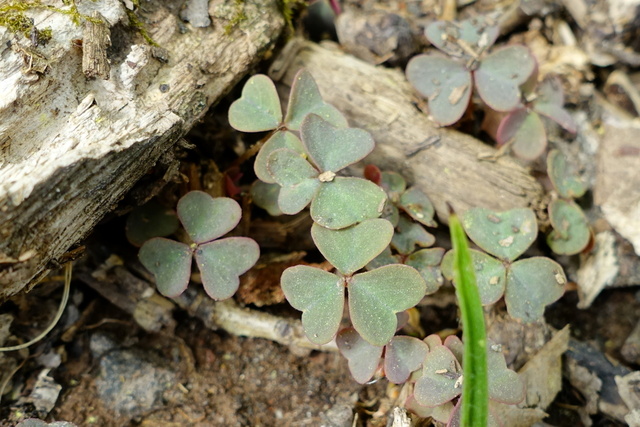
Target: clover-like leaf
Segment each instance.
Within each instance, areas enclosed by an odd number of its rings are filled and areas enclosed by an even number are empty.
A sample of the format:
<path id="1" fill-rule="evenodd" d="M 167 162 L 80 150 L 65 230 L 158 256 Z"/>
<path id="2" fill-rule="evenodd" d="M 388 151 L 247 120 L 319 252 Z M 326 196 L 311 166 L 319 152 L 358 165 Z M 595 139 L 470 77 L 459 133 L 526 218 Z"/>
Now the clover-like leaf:
<path id="1" fill-rule="evenodd" d="M 302 122 L 300 133 L 302 141 L 311 160 L 322 171 L 329 171 L 336 172 L 351 164 L 358 162 L 368 155 L 373 149 L 375 144 L 370 134 L 362 129 L 352 128 L 337 128 L 316 114 L 309 114 Z"/>
<path id="2" fill-rule="evenodd" d="M 381 179 L 380 186 L 388 193 L 389 199 L 395 203 L 397 203 L 400 199 L 401 194 L 406 190 L 406 182 L 404 178 L 399 173 L 391 171 L 383 171 L 381 174 Z"/>
<path id="3" fill-rule="evenodd" d="M 527 208 L 518 208 L 503 212 L 494 212 L 485 208 L 473 208 L 466 211 L 462 216 L 462 223 L 467 234 L 473 242 L 487 252 L 503 260 L 512 261 L 522 254 L 533 242 L 537 236 L 538 231 L 536 217 L 533 211 Z"/>
<path id="4" fill-rule="evenodd" d="M 416 305 L 425 294 L 426 284 L 418 272 L 413 268 L 402 265 L 388 265 L 371 271 L 354 275 L 350 280 L 348 284 L 350 317 L 354 327 L 363 338 L 373 345 L 386 345 L 395 334 L 397 323 L 396 313 L 410 308 Z"/>
<path id="5" fill-rule="evenodd" d="M 256 180 L 251 186 L 250 193 L 253 203 L 257 206 L 264 209 L 272 216 L 278 216 L 284 214 L 278 205 L 278 200 L 281 187 L 278 184 L 266 183 L 260 180 Z"/>
<path id="6" fill-rule="evenodd" d="M 534 257 L 514 262 L 507 271 L 507 281 L 505 293 L 505 300 L 509 314 L 513 317 L 528 322 L 533 322 L 538 320 L 542 317 L 545 307 L 559 299 L 563 295 L 567 281 L 562 267 L 551 259 L 543 257 Z"/>
<path id="7" fill-rule="evenodd" d="M 314 221 L 324 227 L 334 229 L 344 228 L 367 219 L 380 217 L 386 198 L 385 191 L 370 181 L 361 178 L 337 177 L 331 182 L 322 183 L 315 197 L 311 203 L 310 213 Z"/>
<path id="8" fill-rule="evenodd" d="M 179 226 L 179 221 L 174 211 L 163 206 L 155 200 L 152 200 L 147 203 L 132 210 L 128 216 L 126 222 L 126 235 L 129 242 L 134 245 L 139 247 L 146 241 L 154 237 L 161 237 L 169 235 L 175 232 Z"/>
<path id="9" fill-rule="evenodd" d="M 487 365 L 489 394 L 490 398 L 497 401 L 508 404 L 516 404 L 521 402 L 525 396 L 525 387 L 523 382 L 519 375 L 514 371 L 507 368 L 506 362 L 503 354 L 500 349 L 490 342 L 487 346 Z"/>
<path id="10" fill-rule="evenodd" d="M 194 252 L 196 262 L 201 274 L 202 283 L 207 294 L 214 300 L 222 300 L 232 297 L 239 287 L 239 277 L 251 268 L 257 261 L 259 257 L 259 248 L 257 243 L 252 239 L 244 237 L 231 237 L 199 245 Z"/>
<path id="11" fill-rule="evenodd" d="M 161 237 L 157 237 L 149 240 L 142 245 L 138 256 L 141 262 L 154 276 L 156 281 L 156 285 L 160 293 L 170 298 L 178 296 L 185 290 L 188 285 L 191 272 L 192 252 L 188 245 Z"/>
<path id="12" fill-rule="evenodd" d="M 447 347 L 454 355 L 458 361 L 462 361 L 464 352 L 464 344 L 458 336 L 454 335 L 448 335 L 444 341 L 443 345 Z"/>
<path id="13" fill-rule="evenodd" d="M 399 257 L 392 254 L 391 248 L 389 246 L 384 249 L 381 253 L 368 263 L 365 267 L 368 270 L 372 270 L 386 265 L 395 264 L 399 263 Z"/>
<path id="14" fill-rule="evenodd" d="M 511 149 L 514 154 L 519 157 L 526 160 L 533 160 L 539 157 L 545 151 L 547 144 L 547 138 L 544 126 L 538 114 L 534 111 L 525 108 L 521 108 L 511 112 L 501 121 L 497 131 L 497 141 L 500 146 L 512 141 Z"/>
<path id="15" fill-rule="evenodd" d="M 430 350 L 438 346 L 444 345 L 443 344 L 442 339 L 436 334 L 432 334 L 426 337 L 425 337 L 423 341 L 427 344 Z"/>
<path id="16" fill-rule="evenodd" d="M 547 236 L 547 242 L 551 249 L 556 253 L 566 255 L 573 255 L 579 253 L 586 247 L 590 240 L 591 234 L 587 219 L 582 210 L 575 202 L 558 199 L 551 202 L 549 206 L 549 215 L 553 231 Z"/>
<path id="17" fill-rule="evenodd" d="M 433 407 L 438 406 L 450 401 L 461 394 L 462 386 L 460 379 L 462 376 L 462 370 L 458 361 L 451 351 L 443 345 L 437 346 L 430 346 L 430 350 L 423 363 L 422 376 L 416 381 L 414 391 L 414 396 L 417 402 L 421 405 L 429 407 Z"/>
<path id="18" fill-rule="evenodd" d="M 276 183 L 276 180 L 272 176 L 268 168 L 268 159 L 270 154 L 276 150 L 286 148 L 293 150 L 301 155 L 304 154 L 304 146 L 298 137 L 292 133 L 287 131 L 278 131 L 269 138 L 261 148 L 256 157 L 254 164 L 254 171 L 258 179 L 266 183 Z"/>
<path id="19" fill-rule="evenodd" d="M 306 179 L 296 185 L 291 187 L 281 187 L 278 196 L 278 206 L 282 212 L 289 215 L 293 215 L 298 213 L 310 203 L 317 192 L 321 185 L 320 181 L 316 179 Z"/>
<path id="20" fill-rule="evenodd" d="M 481 299 L 482 305 L 489 305 L 494 303 L 500 299 L 504 294 L 506 283 L 506 268 L 502 262 L 481 251 L 470 249 L 470 253 L 474 267 L 479 294 Z M 448 251 L 444 256 L 441 266 L 443 274 L 448 280 L 453 280 L 453 261 L 454 255 L 453 251 Z"/>
<path id="21" fill-rule="evenodd" d="M 555 149 L 549 152 L 547 159 L 547 164 L 548 174 L 554 187 L 562 197 L 569 198 L 580 198 L 586 191 L 586 185 L 575 172 L 571 165 L 567 164 L 565 157 L 559 150 Z"/>
<path id="22" fill-rule="evenodd" d="M 416 338 L 405 336 L 395 336 L 386 346 L 384 363 L 385 375 L 392 383 L 401 384 L 405 382 L 409 379 L 411 373 L 419 368 L 426 357 L 429 350 L 428 346 L 422 341 Z"/>
<path id="23" fill-rule="evenodd" d="M 435 214 L 435 210 L 430 200 L 427 195 L 416 187 L 411 187 L 402 193 L 399 202 L 400 207 L 410 216 L 415 220 L 429 227 L 436 227 L 437 225 L 433 218 Z"/>
<path id="24" fill-rule="evenodd" d="M 310 114 L 318 115 L 336 127 L 345 127 L 348 125 L 346 120 L 339 110 L 324 101 L 320 93 L 317 85 L 310 72 L 305 69 L 301 69 L 294 77 L 286 116 L 284 122 L 288 129 L 295 130 L 299 130 L 302 122 L 305 117 Z"/>
<path id="25" fill-rule="evenodd" d="M 414 395 L 410 395 L 405 404 L 406 409 L 416 414 L 422 418 L 431 418 L 441 423 L 446 424 L 450 418 L 454 407 L 453 403 L 449 401 L 441 405 L 434 407 L 430 407 L 419 404 Z"/>
<path id="26" fill-rule="evenodd" d="M 548 76 L 537 86 L 537 97 L 533 103 L 533 109 L 543 115 L 554 121 L 571 133 L 575 133 L 577 129 L 576 123 L 568 112 L 564 108 L 564 94 L 560 80 L 555 76 Z"/>
<path id="27" fill-rule="evenodd" d="M 279 98 L 273 81 L 265 75 L 258 74 L 251 77 L 246 83 L 242 91 L 241 97 L 230 105 L 228 116 L 230 125 L 236 129 L 245 132 L 257 132 L 275 129 L 279 126 L 282 120 L 282 112 Z"/>
<path id="28" fill-rule="evenodd" d="M 415 250 L 415 246 L 426 247 L 433 245 L 435 242 L 435 237 L 430 233 L 426 231 L 422 225 L 406 218 L 400 215 L 396 229 L 397 231 L 393 236 L 391 244 L 400 254 L 410 254 Z"/>
<path id="29" fill-rule="evenodd" d="M 222 236 L 232 230 L 239 223 L 242 212 L 238 203 L 234 200 L 229 198 L 223 197 L 214 198 L 205 192 L 199 191 L 191 191 L 185 195 L 178 201 L 177 208 L 178 216 L 186 231 L 194 242 L 198 243 L 202 243 L 210 241 Z"/>
<path id="30" fill-rule="evenodd" d="M 469 103 L 472 91 L 472 81 L 471 72 L 462 64 L 439 53 L 435 53 L 417 55 L 410 60 L 406 69 L 407 79 L 421 96 L 429 100 L 429 112 L 434 121 L 441 125 L 447 126 L 456 122 L 461 118 Z"/>
<path id="31" fill-rule="evenodd" d="M 405 264 L 415 268 L 421 275 L 427 284 L 426 295 L 436 292 L 439 289 L 443 282 L 440 266 L 444 253 L 444 248 L 430 248 L 428 249 L 422 249 L 415 252 L 408 256 L 405 261 Z"/>
<path id="32" fill-rule="evenodd" d="M 290 304 L 295 308 L 303 312 L 302 323 L 306 334 L 310 341 L 320 345 L 328 342 L 337 334 L 344 308 L 344 283 L 337 275 L 315 268 L 301 265 L 286 269 L 283 273 L 281 279 L 282 290 Z"/>
<path id="33" fill-rule="evenodd" d="M 314 223 L 311 228 L 311 235 L 317 247 L 324 257 L 344 275 L 348 276 L 361 269 L 383 251 L 389 244 L 393 235 L 393 226 L 387 221 L 383 219 L 370 219 L 349 227 L 337 230 L 328 229 Z"/>
<path id="34" fill-rule="evenodd" d="M 469 50 L 474 52 L 473 56 L 478 56 L 484 50 L 493 45 L 499 34 L 499 28 L 482 17 L 475 17 L 475 18 L 454 23 L 450 21 L 436 21 L 430 24 L 425 30 L 425 34 L 429 41 L 440 50 L 453 56 L 466 58 L 473 54 Z"/>
<path id="35" fill-rule="evenodd" d="M 474 74 L 475 83 L 478 93 L 484 102 L 491 108 L 497 111 L 507 112 L 512 110 L 520 105 L 521 95 L 519 85 L 525 83 L 535 68 L 535 60 L 526 46 L 512 45 L 497 49 L 483 59 Z"/>
<path id="36" fill-rule="evenodd" d="M 318 177 L 318 171 L 296 151 L 286 148 L 282 148 L 274 151 L 270 154 L 267 160 L 267 169 L 275 181 L 283 187 L 291 187 L 300 183 L 306 179 Z"/>
<path id="37" fill-rule="evenodd" d="M 361 384 L 367 383 L 375 373 L 380 363 L 380 359 L 382 355 L 383 346 L 376 346 L 372 345 L 366 341 L 352 328 L 348 328 L 339 332 L 336 338 L 336 343 L 338 348 L 341 353 L 348 361 L 349 370 L 356 381 Z"/>

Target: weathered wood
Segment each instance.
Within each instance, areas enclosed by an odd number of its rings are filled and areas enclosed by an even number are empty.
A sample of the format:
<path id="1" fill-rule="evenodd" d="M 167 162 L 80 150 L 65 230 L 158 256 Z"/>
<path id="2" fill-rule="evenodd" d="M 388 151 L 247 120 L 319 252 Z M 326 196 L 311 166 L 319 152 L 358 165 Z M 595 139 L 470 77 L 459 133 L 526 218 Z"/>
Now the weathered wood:
<path id="1" fill-rule="evenodd" d="M 87 80 L 82 72 L 82 53 L 74 41 L 82 38 L 82 26 L 75 25 L 66 14 L 39 9 L 28 12 L 38 28 L 52 27 L 54 39 L 34 53 L 27 39 L 0 27 L 0 203 L 0 300 L 21 290 L 88 233 L 92 228 L 177 140 L 269 50 L 285 25 L 276 0 L 254 0 L 242 2 L 211 0 L 208 8 L 214 25 L 206 28 L 194 28 L 180 21 L 171 2 L 145 2 L 142 22 L 151 37 L 166 51 L 168 62 L 147 44 L 129 22 L 124 4 L 115 0 L 104 0 L 99 2 L 81 2 L 81 13 L 90 15 L 97 10 L 109 24 L 113 45 L 109 80 L 97 79 Z M 48 62 L 34 69 L 34 60 Z"/>
<path id="2" fill-rule="evenodd" d="M 401 71 L 374 66 L 343 53 L 333 44 L 318 45 L 308 42 L 294 41 L 298 46 L 290 45 L 286 55 L 278 58 L 270 70 L 274 78 L 282 77 L 283 84 L 289 87 L 298 69 L 305 67 L 312 72 L 324 98 L 344 113 L 352 126 L 363 128 L 372 133 L 377 147 L 368 160 L 385 169 L 396 170 L 429 195 L 441 220 L 447 222 L 449 202 L 456 210 L 463 211 L 470 207 L 478 206 L 501 210 L 517 207 L 538 206 L 542 195 L 542 189 L 528 171 L 508 156 L 492 161 L 480 160 L 481 156 L 494 154 L 495 150 L 472 137 L 450 129 L 437 127 L 427 116 L 416 108 L 412 89 Z"/>

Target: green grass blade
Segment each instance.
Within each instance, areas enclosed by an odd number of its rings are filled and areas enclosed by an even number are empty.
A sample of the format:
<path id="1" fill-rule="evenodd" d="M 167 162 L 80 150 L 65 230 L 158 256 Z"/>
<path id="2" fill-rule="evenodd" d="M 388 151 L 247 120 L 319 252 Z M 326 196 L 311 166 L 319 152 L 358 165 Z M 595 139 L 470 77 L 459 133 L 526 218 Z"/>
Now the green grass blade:
<path id="1" fill-rule="evenodd" d="M 469 250 L 466 236 L 458 217 L 452 213 L 449 219 L 450 232 L 454 251 L 454 278 L 462 319 L 464 349 L 463 364 L 464 375 L 462 396 L 460 426 L 465 427 L 483 427 L 487 425 L 488 415 L 488 384 L 486 338 L 486 333 L 482 306 L 476 282 L 472 259 Z"/>

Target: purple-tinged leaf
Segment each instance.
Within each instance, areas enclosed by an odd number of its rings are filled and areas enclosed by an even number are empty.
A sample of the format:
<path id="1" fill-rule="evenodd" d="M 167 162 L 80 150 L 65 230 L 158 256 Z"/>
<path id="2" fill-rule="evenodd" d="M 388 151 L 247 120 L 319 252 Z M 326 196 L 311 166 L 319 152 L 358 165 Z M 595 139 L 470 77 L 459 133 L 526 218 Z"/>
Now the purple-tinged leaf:
<path id="1" fill-rule="evenodd" d="M 348 125 L 347 121 L 341 113 L 334 107 L 323 100 L 316 83 L 309 71 L 302 69 L 294 77 L 286 116 L 284 122 L 288 129 L 295 130 L 299 130 L 302 122 L 305 117 L 310 114 L 315 114 L 337 127 L 345 127 Z"/>
<path id="2" fill-rule="evenodd" d="M 444 345 L 443 344 L 442 339 L 436 334 L 432 334 L 426 337 L 425 337 L 423 341 L 427 344 L 430 350 L 431 350 L 436 347 Z"/>
<path id="3" fill-rule="evenodd" d="M 199 191 L 191 191 L 185 195 L 178 201 L 177 208 L 177 213 L 180 220 L 186 231 L 194 242 L 198 244 L 211 241 L 224 235 L 236 227 L 240 220 L 242 212 L 238 203 L 234 200 L 229 198 L 223 197 L 214 198 L 205 192 Z"/>
<path id="4" fill-rule="evenodd" d="M 432 44 L 442 51 L 452 56 L 467 58 L 480 56 L 483 51 L 494 44 L 499 34 L 499 28 L 482 17 L 475 18 L 455 23 L 448 21 L 436 21 L 430 24 L 425 30 L 425 35 Z"/>
<path id="5" fill-rule="evenodd" d="M 535 61 L 528 48 L 518 45 L 512 45 L 497 49 L 482 60 L 478 68 L 474 73 L 476 88 L 483 101 L 491 108 L 497 111 L 510 111 L 518 107 L 521 103 L 520 85 L 525 83 L 535 68 Z"/>
<path id="6" fill-rule="evenodd" d="M 245 132 L 257 132 L 275 129 L 279 126 L 282 120 L 282 114 L 280 102 L 275 86 L 271 79 L 265 75 L 258 74 L 253 76 L 248 80 L 243 88 L 241 97 L 230 106 L 228 116 L 230 125 L 236 129 Z"/>
<path id="7" fill-rule="evenodd" d="M 443 345 L 447 347 L 454 355 L 458 361 L 462 361 L 463 359 L 464 347 L 463 343 L 457 335 L 451 335 L 446 337 Z"/>
<path id="8" fill-rule="evenodd" d="M 366 220 L 358 224 L 338 230 L 327 229 L 314 223 L 311 228 L 311 235 L 318 249 L 327 260 L 343 275 L 349 276 L 362 268 L 384 250 L 389 244 L 393 235 L 393 226 L 387 221 L 379 218 Z"/>
<path id="9" fill-rule="evenodd" d="M 534 110 L 557 123 L 571 133 L 576 133 L 577 129 L 576 123 L 568 112 L 564 108 L 564 94 L 561 82 L 556 76 L 547 76 L 539 85 L 537 89 L 537 97 L 533 104 Z"/>
<path id="10" fill-rule="evenodd" d="M 558 300 L 564 293 L 567 280 L 562 267 L 551 259 L 543 257 L 533 257 L 515 262 L 508 268 L 505 295 L 505 300 L 509 314 L 514 318 L 527 322 L 534 322 L 542 318 L 546 306 Z"/>
<path id="11" fill-rule="evenodd" d="M 257 206 L 267 211 L 272 216 L 278 216 L 284 214 L 278 205 L 278 200 L 281 187 L 277 184 L 266 183 L 260 180 L 256 180 L 252 185 L 250 191 L 252 202 Z"/>
<path id="12" fill-rule="evenodd" d="M 254 171 L 259 179 L 266 183 L 276 183 L 276 180 L 272 176 L 267 165 L 269 155 L 276 150 L 284 148 L 287 148 L 297 152 L 302 156 L 304 153 L 304 146 L 297 136 L 290 132 L 286 131 L 278 131 L 271 136 L 265 143 L 257 154 L 254 164 Z"/>
<path id="13" fill-rule="evenodd" d="M 286 298 L 294 308 L 303 312 L 302 319 L 303 328 L 310 341 L 320 345 L 328 342 L 337 334 L 342 317 L 344 306 L 344 281 L 336 275 L 313 267 L 300 265 L 284 270 L 281 279 L 281 286 Z"/>
<path id="14" fill-rule="evenodd" d="M 500 347 L 489 341 L 487 348 L 487 363 L 488 377 L 489 397 L 493 400 L 508 404 L 516 404 L 521 402 L 525 396 L 525 387 L 523 382 L 519 375 L 514 371 L 507 368 L 505 359 Z"/>
<path id="15" fill-rule="evenodd" d="M 142 264 L 154 275 L 158 291 L 163 295 L 171 298 L 179 296 L 186 289 L 188 285 L 191 272 L 192 252 L 188 245 L 161 237 L 157 237 L 149 240 L 142 245 L 138 256 Z"/>
<path id="16" fill-rule="evenodd" d="M 383 348 L 382 346 L 373 346 L 366 341 L 352 328 L 348 328 L 339 332 L 336 338 L 336 343 L 338 348 L 341 353 L 348 361 L 349 370 L 356 381 L 361 384 L 367 383 L 372 377 L 380 364 Z"/>
<path id="17" fill-rule="evenodd" d="M 501 122 L 497 132 L 497 140 L 499 145 L 503 145 L 508 143 L 512 143 L 511 148 L 513 153 L 520 158 L 527 160 L 534 160 L 544 153 L 547 145 L 547 139 L 544 125 L 537 113 L 526 108 L 522 108 L 514 111 L 507 115 Z"/>
<path id="18" fill-rule="evenodd" d="M 416 414 L 422 418 L 432 418 L 441 423 L 447 423 L 455 406 L 450 401 L 435 407 L 431 407 L 420 405 L 416 400 L 414 395 L 410 395 L 405 404 L 406 409 Z"/>
<path id="19" fill-rule="evenodd" d="M 402 265 L 388 265 L 371 271 L 354 275 L 350 280 L 348 285 L 349 299 L 349 311 L 352 323 L 354 327 L 362 337 L 370 343 L 378 346 L 387 344 L 395 334 L 397 323 L 396 313 L 411 308 L 419 302 L 425 294 L 426 284 L 418 272 L 413 268 Z"/>
<path id="20" fill-rule="evenodd" d="M 471 73 L 463 64 L 434 51 L 434 53 L 418 55 L 409 61 L 406 70 L 407 78 L 418 93 L 429 101 L 429 112 L 434 121 L 440 125 L 447 126 L 457 122 L 463 115 L 469 103 L 472 91 L 472 82 Z"/>
<path id="21" fill-rule="evenodd" d="M 239 277 L 251 268 L 257 261 L 259 257 L 259 248 L 257 243 L 252 239 L 244 237 L 230 237 L 212 242 L 203 244 L 197 247 L 194 254 L 197 265 L 200 271 L 203 285 L 206 293 L 214 300 L 222 300 L 230 298 L 237 290 L 239 286 Z"/>
<path id="22" fill-rule="evenodd" d="M 422 376 L 416 381 L 414 391 L 414 396 L 417 402 L 421 405 L 429 407 L 433 407 L 441 405 L 460 395 L 462 391 L 462 369 L 454 354 L 446 347 L 441 345 L 431 347 L 429 352 L 423 363 Z"/>
<path id="23" fill-rule="evenodd" d="M 560 199 L 555 199 L 549 206 L 549 215 L 553 231 L 547 236 L 547 242 L 551 249 L 556 253 L 564 255 L 574 255 L 579 253 L 586 247 L 590 240 L 591 236 L 591 232 L 589 228 L 588 221 L 581 208 L 572 201 L 568 201 Z"/>
<path id="24" fill-rule="evenodd" d="M 323 172 L 328 171 L 337 172 L 345 167 L 361 160 L 373 150 L 375 144 L 371 135 L 365 130 L 354 128 L 337 128 L 316 114 L 310 114 L 303 120 L 300 132 L 302 141 L 311 161 Z"/>
<path id="25" fill-rule="evenodd" d="M 385 374 L 389 381 L 397 384 L 401 384 L 407 381 L 411 373 L 419 368 L 427 355 L 429 348 L 424 342 L 416 338 L 405 336 L 395 336 L 386 346 L 384 364 Z"/>

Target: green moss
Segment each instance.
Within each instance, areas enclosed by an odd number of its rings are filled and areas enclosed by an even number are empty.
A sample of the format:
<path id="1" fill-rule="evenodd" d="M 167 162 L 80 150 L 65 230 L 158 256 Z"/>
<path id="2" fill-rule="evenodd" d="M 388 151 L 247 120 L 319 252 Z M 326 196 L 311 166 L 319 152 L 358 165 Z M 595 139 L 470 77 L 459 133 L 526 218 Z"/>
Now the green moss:
<path id="1" fill-rule="evenodd" d="M 243 0 L 235 0 L 234 6 L 235 10 L 234 9 L 234 14 L 224 28 L 226 35 L 229 35 L 236 26 L 248 18 L 244 10 Z"/>
<path id="2" fill-rule="evenodd" d="M 296 11 L 300 8 L 306 7 L 306 0 L 278 0 L 278 5 L 283 16 L 288 29 L 291 34 L 294 30 L 293 25 L 293 19 Z"/>
<path id="3" fill-rule="evenodd" d="M 144 25 L 136 13 L 132 10 L 126 9 L 127 15 L 129 19 L 130 25 L 135 28 L 148 44 L 155 47 L 160 47 L 152 38 L 147 31 Z M 135 4 L 138 2 L 134 2 L 134 6 Z"/>

